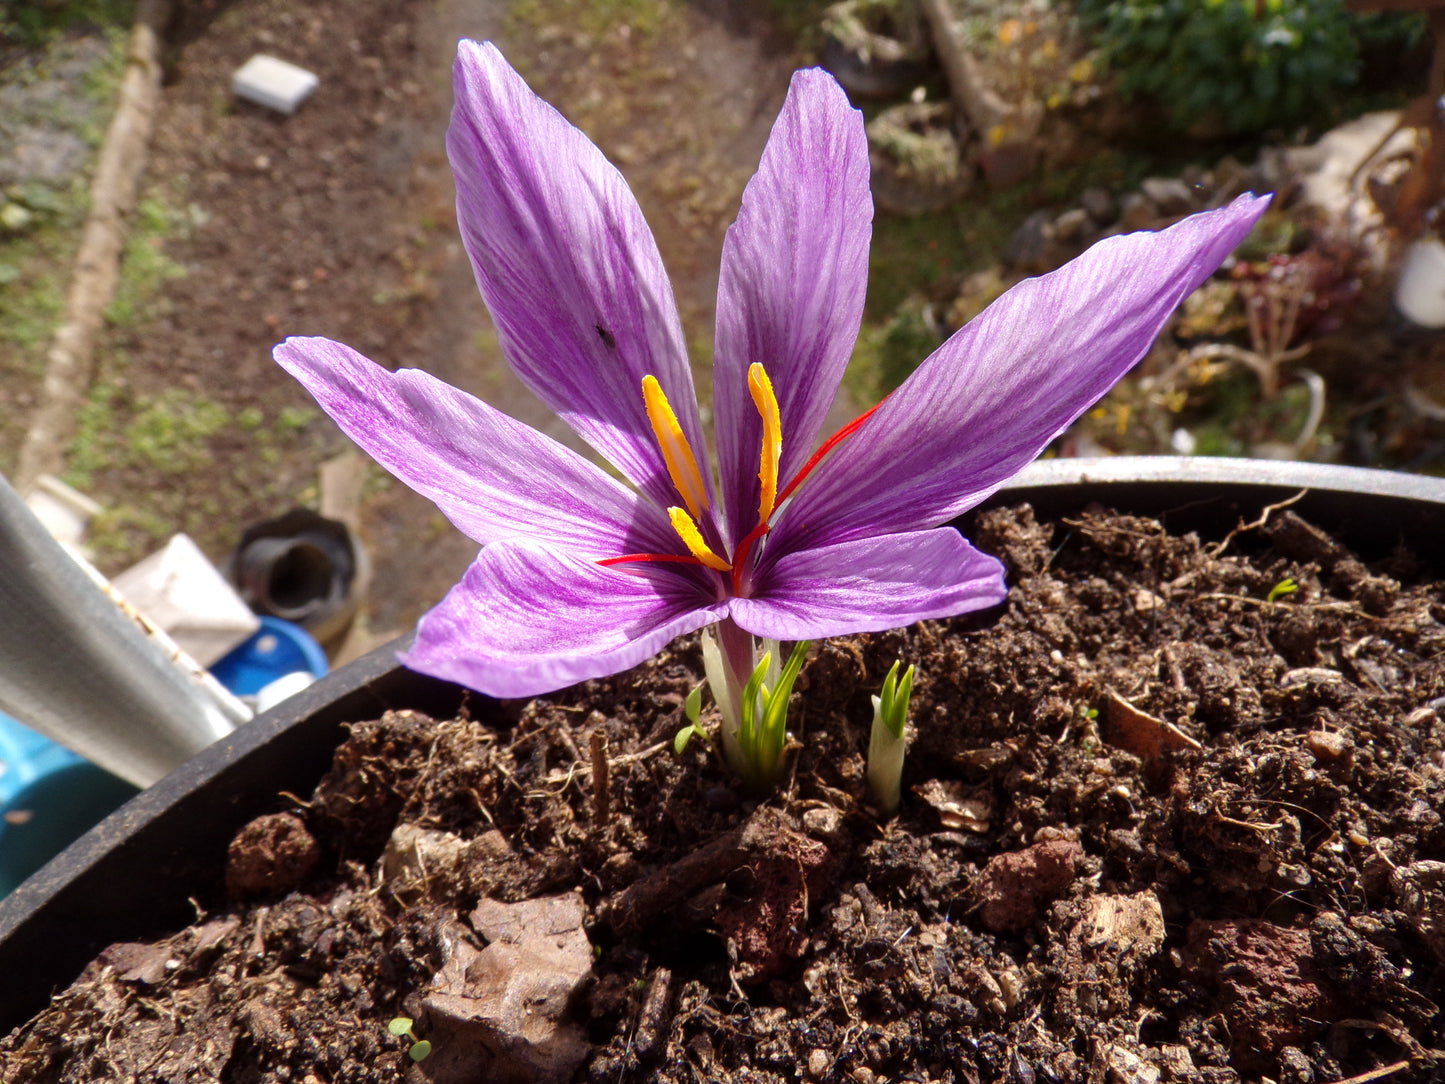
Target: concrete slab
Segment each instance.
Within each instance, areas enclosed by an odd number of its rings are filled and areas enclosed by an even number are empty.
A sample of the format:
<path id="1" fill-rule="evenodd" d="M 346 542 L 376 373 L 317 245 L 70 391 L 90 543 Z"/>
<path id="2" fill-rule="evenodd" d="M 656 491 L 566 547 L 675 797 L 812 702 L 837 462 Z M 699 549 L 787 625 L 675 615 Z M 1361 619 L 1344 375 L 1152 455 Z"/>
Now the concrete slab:
<path id="1" fill-rule="evenodd" d="M 232 91 L 239 97 L 290 116 L 314 91 L 319 84 L 319 78 L 312 72 L 277 58 L 257 53 L 233 74 Z"/>

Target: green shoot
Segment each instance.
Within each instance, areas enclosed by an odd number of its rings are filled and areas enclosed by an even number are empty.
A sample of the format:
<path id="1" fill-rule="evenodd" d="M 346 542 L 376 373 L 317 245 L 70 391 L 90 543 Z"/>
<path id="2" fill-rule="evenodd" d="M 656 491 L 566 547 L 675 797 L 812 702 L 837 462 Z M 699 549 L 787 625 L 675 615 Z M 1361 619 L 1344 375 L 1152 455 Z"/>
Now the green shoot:
<path id="1" fill-rule="evenodd" d="M 1272 603 L 1283 597 L 1293 593 L 1298 590 L 1298 584 L 1291 578 L 1285 578 L 1275 585 L 1268 594 L 1266 601 Z"/>
<path id="2" fill-rule="evenodd" d="M 683 753 L 693 737 L 698 737 L 710 746 L 715 747 L 712 737 L 700 723 L 703 686 L 699 685 L 690 692 L 684 704 L 684 712 L 689 724 L 677 732 L 674 742 L 675 751 L 679 756 Z"/>
<path id="3" fill-rule="evenodd" d="M 740 718 L 737 736 L 738 762 L 733 765 L 750 789 L 763 793 L 775 786 L 781 771 L 785 746 L 788 704 L 792 689 L 811 643 L 803 641 L 796 644 L 786 665 L 779 672 L 772 651 L 765 652 L 742 692 Z"/>
<path id="4" fill-rule="evenodd" d="M 901 802 L 901 778 L 906 748 L 906 725 L 915 669 L 911 665 L 899 679 L 900 661 L 895 661 L 883 683 L 881 695 L 873 696 L 874 719 L 870 737 L 867 771 L 869 785 L 884 817 L 895 816 Z"/>
<path id="5" fill-rule="evenodd" d="M 388 1025 L 389 1032 L 395 1036 L 409 1038 L 413 1044 L 408 1051 L 408 1056 L 415 1062 L 420 1062 L 431 1053 L 432 1045 L 429 1040 L 421 1040 L 416 1037 L 413 1030 L 414 1020 L 404 1017 L 392 1018 Z"/>

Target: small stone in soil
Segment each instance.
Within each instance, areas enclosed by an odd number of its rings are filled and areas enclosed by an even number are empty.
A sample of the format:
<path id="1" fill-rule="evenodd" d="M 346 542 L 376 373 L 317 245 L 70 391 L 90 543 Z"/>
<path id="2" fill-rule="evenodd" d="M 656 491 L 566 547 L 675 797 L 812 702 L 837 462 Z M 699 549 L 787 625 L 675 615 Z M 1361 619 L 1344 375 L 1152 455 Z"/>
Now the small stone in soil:
<path id="1" fill-rule="evenodd" d="M 1016 851 L 995 856 L 984 869 L 977 886 L 977 894 L 982 903 L 980 918 L 987 928 L 996 932 L 1021 933 L 1033 925 L 1049 902 L 1061 895 L 1073 880 L 1078 865 L 1085 855 L 1078 842 L 1067 840 L 1051 840 Z"/>
<path id="2" fill-rule="evenodd" d="M 508 904 L 484 898 L 470 917 L 472 925 L 489 943 L 479 950 L 456 923 L 442 934 L 446 958 L 424 1003 L 436 1032 L 434 1052 L 425 1065 L 428 1079 L 438 1084 L 484 1079 L 519 1084 L 558 1084 L 571 1079 L 591 1048 L 580 1028 L 568 1018 L 568 1003 L 591 974 L 592 948 L 583 929 L 584 910 L 580 896 L 569 893 Z"/>
<path id="3" fill-rule="evenodd" d="M 319 846 L 299 817 L 288 813 L 262 815 L 244 826 L 231 843 L 227 854 L 226 883 L 228 892 L 235 898 L 283 894 L 299 886 L 315 867 L 320 855 Z"/>

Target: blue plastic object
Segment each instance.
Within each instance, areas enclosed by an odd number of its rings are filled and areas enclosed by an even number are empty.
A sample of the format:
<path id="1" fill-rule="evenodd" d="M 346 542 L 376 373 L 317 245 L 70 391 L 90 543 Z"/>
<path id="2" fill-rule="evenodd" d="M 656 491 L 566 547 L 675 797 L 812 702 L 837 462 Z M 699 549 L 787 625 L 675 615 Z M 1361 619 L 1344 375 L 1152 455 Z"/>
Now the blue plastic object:
<path id="1" fill-rule="evenodd" d="M 308 672 L 319 678 L 329 672 L 325 652 L 311 635 L 295 623 L 269 616 L 260 616 L 261 628 L 249 639 L 212 665 L 211 672 L 228 690 L 239 696 L 252 695 L 277 678 L 298 671 Z"/>
<path id="2" fill-rule="evenodd" d="M 7 894 L 58 852 L 138 792 L 137 788 L 100 768 L 66 748 L 0 712 L 0 898 Z M 252 695 L 274 680 L 299 670 L 321 677 L 328 671 L 328 661 L 320 645 L 303 628 L 283 620 L 263 615 L 259 631 L 212 666 L 211 672 L 229 691 L 239 696 Z"/>
<path id="3" fill-rule="evenodd" d="M 0 811 L 0 897 L 7 894 L 45 862 L 136 793 L 137 788 L 9 717 L 0 713 Z"/>

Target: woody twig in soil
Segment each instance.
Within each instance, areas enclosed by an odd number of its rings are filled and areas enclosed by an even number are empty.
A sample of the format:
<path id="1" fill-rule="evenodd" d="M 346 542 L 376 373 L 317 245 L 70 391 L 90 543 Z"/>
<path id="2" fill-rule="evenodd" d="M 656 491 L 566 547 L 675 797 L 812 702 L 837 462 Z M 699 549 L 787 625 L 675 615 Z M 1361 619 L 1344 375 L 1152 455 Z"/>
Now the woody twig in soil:
<path id="1" fill-rule="evenodd" d="M 707 887 L 717 883 L 773 847 L 779 835 L 788 831 L 783 813 L 768 807 L 760 807 L 746 822 L 614 896 L 602 909 L 601 919 L 616 933 L 639 931 L 652 919 L 677 906 Z"/>
<path id="2" fill-rule="evenodd" d="M 610 816 L 610 778 L 606 734 L 600 729 L 594 729 L 590 736 L 590 751 L 593 781 L 593 803 L 595 824 L 601 828 L 607 826 Z"/>
<path id="3" fill-rule="evenodd" d="M 1223 540 L 1208 549 L 1207 553 L 1210 558 L 1219 558 L 1234 538 L 1245 531 L 1265 528 L 1272 514 L 1288 508 L 1303 499 L 1308 491 L 1302 489 L 1299 493 L 1284 501 L 1266 506 L 1255 521 L 1248 523 L 1241 523 L 1229 532 Z"/>

